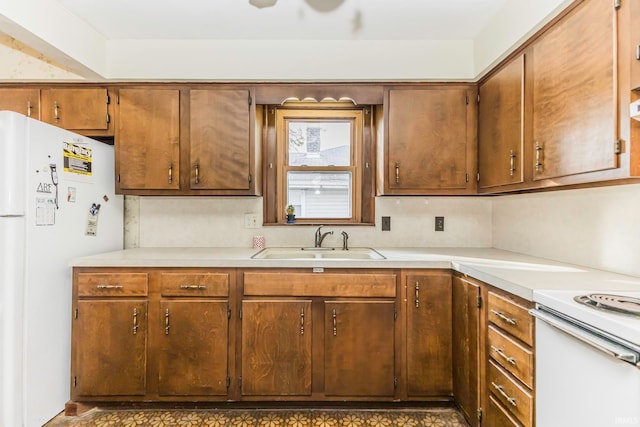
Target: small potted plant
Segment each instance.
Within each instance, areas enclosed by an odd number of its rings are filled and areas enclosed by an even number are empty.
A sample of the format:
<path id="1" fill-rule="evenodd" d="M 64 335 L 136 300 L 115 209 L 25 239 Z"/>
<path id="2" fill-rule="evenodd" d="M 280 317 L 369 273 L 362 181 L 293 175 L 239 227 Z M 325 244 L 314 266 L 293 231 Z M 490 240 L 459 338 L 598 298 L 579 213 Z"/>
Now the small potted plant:
<path id="1" fill-rule="evenodd" d="M 286 211 L 287 223 L 295 223 L 295 207 L 291 204 L 287 206 Z"/>

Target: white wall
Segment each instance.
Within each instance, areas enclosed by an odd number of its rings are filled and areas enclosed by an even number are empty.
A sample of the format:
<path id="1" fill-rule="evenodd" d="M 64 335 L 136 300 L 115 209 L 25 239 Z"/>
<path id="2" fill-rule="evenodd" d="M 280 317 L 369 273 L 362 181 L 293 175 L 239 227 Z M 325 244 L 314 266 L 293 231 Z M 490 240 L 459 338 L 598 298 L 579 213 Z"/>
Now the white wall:
<path id="1" fill-rule="evenodd" d="M 626 274 L 640 276 L 640 184 L 506 196 L 493 198 L 493 247 Z"/>
<path id="2" fill-rule="evenodd" d="M 211 246 L 252 247 L 252 235 L 264 235 L 268 246 L 313 246 L 315 226 L 273 226 L 250 229 L 244 228 L 244 213 L 257 213 L 262 215 L 262 197 L 219 198 L 215 197 L 126 197 L 127 212 L 125 223 L 126 247 L 156 247 Z M 472 197 L 427 198 L 423 197 L 386 197 L 376 199 L 376 226 L 327 226 L 327 231 L 333 230 L 334 234 L 326 238 L 326 246 L 342 246 L 340 231 L 346 230 L 349 235 L 350 246 L 404 247 L 491 247 L 491 202 L 490 198 Z M 445 232 L 434 232 L 434 216 L 445 216 Z M 380 219 L 382 215 L 391 217 L 391 231 L 380 231 Z"/>

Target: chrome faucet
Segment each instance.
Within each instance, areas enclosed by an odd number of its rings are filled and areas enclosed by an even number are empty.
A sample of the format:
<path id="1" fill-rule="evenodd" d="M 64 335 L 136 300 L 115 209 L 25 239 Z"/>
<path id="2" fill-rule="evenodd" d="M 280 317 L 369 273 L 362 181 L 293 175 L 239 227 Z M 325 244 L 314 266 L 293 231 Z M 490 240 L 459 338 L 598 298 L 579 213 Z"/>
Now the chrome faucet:
<path id="1" fill-rule="evenodd" d="M 331 231 L 323 233 L 321 231 L 322 225 L 316 229 L 315 236 L 315 242 L 314 246 L 317 248 L 321 247 L 323 241 L 327 235 L 332 235 L 334 231 Z"/>
<path id="2" fill-rule="evenodd" d="M 347 242 L 349 237 L 347 233 L 344 231 L 341 232 L 343 239 L 343 245 L 342 249 L 345 250 L 349 250 L 348 247 L 348 242 Z"/>

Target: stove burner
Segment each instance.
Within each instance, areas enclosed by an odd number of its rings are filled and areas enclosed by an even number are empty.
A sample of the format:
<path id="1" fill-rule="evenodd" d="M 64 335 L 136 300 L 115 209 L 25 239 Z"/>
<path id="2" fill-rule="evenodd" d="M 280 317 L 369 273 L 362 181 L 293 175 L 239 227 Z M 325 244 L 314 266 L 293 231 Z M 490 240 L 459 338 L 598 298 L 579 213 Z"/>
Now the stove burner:
<path id="1" fill-rule="evenodd" d="M 608 294 L 590 294 L 586 295 L 581 295 L 574 298 L 575 301 L 596 309 L 640 317 L 640 298 L 629 297 L 625 296 Z"/>

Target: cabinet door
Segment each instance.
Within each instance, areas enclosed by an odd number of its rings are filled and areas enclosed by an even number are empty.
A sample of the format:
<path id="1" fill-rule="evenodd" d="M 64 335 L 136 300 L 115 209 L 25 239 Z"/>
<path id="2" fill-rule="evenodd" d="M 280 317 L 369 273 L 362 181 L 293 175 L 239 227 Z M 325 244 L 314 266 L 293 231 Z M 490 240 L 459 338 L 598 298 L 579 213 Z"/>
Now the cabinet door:
<path id="1" fill-rule="evenodd" d="M 386 150 L 387 172 L 385 189 L 390 194 L 423 194 L 429 190 L 461 190 L 467 188 L 467 167 L 470 154 L 469 145 L 470 132 L 475 134 L 475 130 L 468 127 L 468 88 L 432 88 L 430 89 L 393 89 L 389 90 L 387 144 Z"/>
<path id="2" fill-rule="evenodd" d="M 631 62 L 631 89 L 640 89 L 640 25 L 637 24 L 640 22 L 640 2 L 636 1 L 629 2 L 631 21 L 631 39 L 632 57 Z"/>
<path id="3" fill-rule="evenodd" d="M 476 427 L 478 423 L 477 413 L 479 406 L 479 322 L 480 309 L 478 303 L 481 287 L 454 275 L 452 285 L 452 305 L 453 321 L 452 326 L 453 348 L 453 389 L 455 400 L 472 427 Z"/>
<path id="4" fill-rule="evenodd" d="M 13 111 L 36 119 L 40 118 L 40 89 L 16 88 L 5 88 L 0 90 L 0 110 L 4 110 Z"/>
<path id="5" fill-rule="evenodd" d="M 325 395 L 330 396 L 393 396 L 395 391 L 394 382 L 395 373 L 394 364 L 394 321 L 395 305 L 393 301 L 325 301 Z"/>
<path id="6" fill-rule="evenodd" d="M 179 142 L 180 137 L 179 126 L 179 90 L 167 89 L 119 89 L 119 109 L 116 142 L 116 173 L 120 189 L 179 189 Z"/>
<path id="7" fill-rule="evenodd" d="M 229 344 L 228 327 L 228 301 L 165 300 L 160 302 L 162 325 L 162 334 L 159 357 L 159 394 L 164 396 L 193 395 L 227 395 L 228 351 Z"/>
<path id="8" fill-rule="evenodd" d="M 533 109 L 534 179 L 552 178 L 614 168 L 618 165 L 614 144 L 617 138 L 617 106 L 616 49 L 616 29 L 617 14 L 612 2 L 594 0 L 583 2 L 533 44 L 532 66 L 533 90 Z"/>
<path id="9" fill-rule="evenodd" d="M 479 156 L 480 188 L 487 188 L 504 185 L 523 182 L 523 138 L 524 64 L 525 56 L 521 55 L 488 79 L 479 89 L 480 96 L 479 111 L 479 135 L 478 146 Z"/>
<path id="10" fill-rule="evenodd" d="M 145 394 L 146 386 L 147 301 L 138 300 L 80 300 L 77 304 L 77 314 L 74 319 L 75 367 L 75 386 L 72 390 L 72 396 L 140 396 Z"/>
<path id="11" fill-rule="evenodd" d="M 65 129 L 77 131 L 100 130 L 108 130 L 110 119 L 108 111 L 109 98 L 107 88 L 59 88 L 55 89 L 42 89 L 42 120 L 46 122 Z"/>
<path id="12" fill-rule="evenodd" d="M 452 396 L 452 337 L 451 274 L 432 274 L 406 276 L 408 294 L 407 303 L 407 366 L 408 396 Z"/>
<path id="13" fill-rule="evenodd" d="M 242 306 L 242 396 L 302 396 L 311 394 L 311 376 L 312 372 L 311 357 L 312 329 L 311 300 L 244 300 Z"/>
<path id="14" fill-rule="evenodd" d="M 192 189 L 233 190 L 248 190 L 250 185 L 251 159 L 253 151 L 251 146 L 252 140 L 250 132 L 250 98 L 248 90 L 190 90 L 190 151 L 191 173 L 190 183 Z"/>

